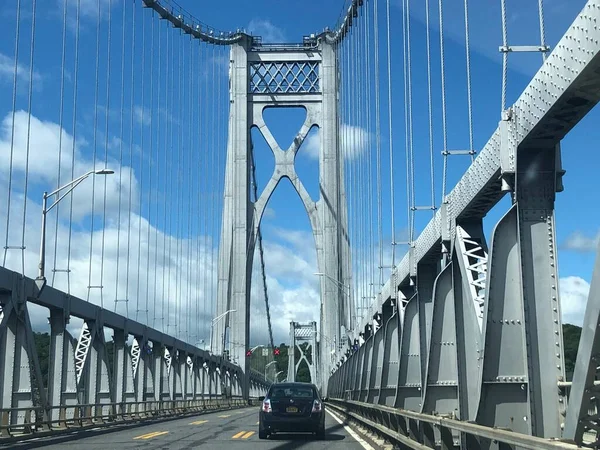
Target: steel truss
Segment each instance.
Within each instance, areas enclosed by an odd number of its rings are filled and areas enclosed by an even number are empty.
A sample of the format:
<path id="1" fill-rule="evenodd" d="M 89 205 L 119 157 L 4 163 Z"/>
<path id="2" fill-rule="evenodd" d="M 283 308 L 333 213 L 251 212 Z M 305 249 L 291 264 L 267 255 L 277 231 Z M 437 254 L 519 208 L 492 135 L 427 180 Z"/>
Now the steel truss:
<path id="1" fill-rule="evenodd" d="M 330 396 L 410 410 L 429 415 L 445 415 L 491 427 L 505 428 L 528 435 L 551 438 L 563 436 L 581 442 L 584 432 L 598 428 L 596 401 L 596 346 L 600 303 L 597 266 L 582 336 L 566 425 L 567 403 L 556 253 L 554 207 L 555 193 L 563 191 L 560 140 L 600 101 L 600 0 L 590 0 L 514 105 L 505 112 L 495 132 L 397 267 L 356 331 L 356 340 L 364 343 L 354 352 L 348 351 L 329 381 Z M 493 230 L 489 254 L 481 222 L 486 214 L 508 191 L 512 194 L 513 204 Z M 466 448 L 473 448 L 456 433 L 452 438 Z M 381 328 L 373 327 L 374 320 L 380 316 Z"/>
<path id="2" fill-rule="evenodd" d="M 63 428 L 69 424 L 104 422 L 126 417 L 144 417 L 169 411 L 173 413 L 199 407 L 217 398 L 242 399 L 242 383 L 246 382 L 241 369 L 226 360 L 134 321 L 75 297 L 69 296 L 51 287 L 46 287 L 40 297 L 34 280 L 0 267 L 0 302 L 4 314 L 0 323 L 0 435 L 17 431 Z M 44 385 L 27 306 L 32 302 L 49 309 L 50 337 L 48 386 Z M 249 395 L 256 397 L 265 391 L 267 386 L 263 377 L 252 374 L 247 380 Z M 67 329 L 70 317 L 77 317 L 84 320 L 79 337 L 76 341 Z M 114 360 L 109 362 L 105 349 L 105 329 L 113 330 Z M 128 337 L 132 337 L 132 345 L 127 344 Z"/>

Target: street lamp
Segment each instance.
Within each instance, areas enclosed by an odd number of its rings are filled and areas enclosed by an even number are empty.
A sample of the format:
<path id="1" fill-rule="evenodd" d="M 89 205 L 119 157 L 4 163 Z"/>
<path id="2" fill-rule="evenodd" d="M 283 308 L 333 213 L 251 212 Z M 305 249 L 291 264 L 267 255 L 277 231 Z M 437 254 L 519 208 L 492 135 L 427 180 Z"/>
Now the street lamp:
<path id="1" fill-rule="evenodd" d="M 264 376 L 266 381 L 268 381 L 267 374 L 267 368 L 273 364 L 274 364 L 278 361 L 275 361 L 275 360 L 265 365 L 265 372 Z"/>
<path id="2" fill-rule="evenodd" d="M 334 278 L 324 273 L 318 272 L 313 274 L 320 277 L 325 277 L 332 281 L 337 285 L 338 289 L 344 293 L 349 296 L 351 290 L 349 285 L 345 285 L 340 282 Z"/>
<path id="3" fill-rule="evenodd" d="M 45 275 L 45 258 L 46 236 L 46 219 L 47 213 L 53 209 L 63 198 L 71 192 L 83 181 L 91 175 L 106 175 L 113 174 L 114 170 L 104 169 L 92 170 L 53 191 L 50 193 L 44 191 L 42 206 L 42 225 L 41 236 L 40 253 L 38 269 L 38 276 L 35 281 L 38 288 L 37 296 L 39 297 L 47 281 Z M 47 207 L 47 199 L 57 194 L 68 187 L 68 190 L 58 197 L 56 201 L 49 207 Z"/>
<path id="4" fill-rule="evenodd" d="M 228 314 L 237 311 L 236 309 L 231 309 L 226 311 L 220 315 L 212 319 L 211 326 L 210 347 L 210 352 L 213 353 L 213 338 L 214 326 L 216 322 L 217 322 Z"/>

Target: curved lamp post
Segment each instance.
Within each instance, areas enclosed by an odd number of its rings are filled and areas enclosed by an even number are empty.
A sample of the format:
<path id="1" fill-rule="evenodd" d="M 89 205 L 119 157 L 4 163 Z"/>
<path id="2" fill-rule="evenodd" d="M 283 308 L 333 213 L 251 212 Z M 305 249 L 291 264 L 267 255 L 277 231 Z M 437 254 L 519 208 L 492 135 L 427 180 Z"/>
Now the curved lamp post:
<path id="1" fill-rule="evenodd" d="M 46 219 L 47 213 L 53 209 L 64 197 L 70 193 L 83 181 L 91 175 L 106 175 L 113 174 L 114 170 L 105 169 L 101 169 L 89 171 L 81 176 L 64 185 L 49 193 L 44 191 L 42 206 L 42 225 L 41 236 L 40 253 L 38 269 L 38 275 L 35 281 L 38 288 L 37 296 L 39 297 L 47 282 L 45 275 L 45 257 L 46 235 Z M 56 199 L 53 204 L 48 207 L 47 202 L 48 198 L 58 194 L 65 189 L 68 189 Z"/>
<path id="2" fill-rule="evenodd" d="M 235 309 L 231 309 L 226 311 L 220 315 L 212 319 L 211 326 L 210 345 L 210 349 L 211 355 L 213 352 L 213 337 L 214 327 L 215 323 L 224 318 L 227 314 L 238 311 Z"/>

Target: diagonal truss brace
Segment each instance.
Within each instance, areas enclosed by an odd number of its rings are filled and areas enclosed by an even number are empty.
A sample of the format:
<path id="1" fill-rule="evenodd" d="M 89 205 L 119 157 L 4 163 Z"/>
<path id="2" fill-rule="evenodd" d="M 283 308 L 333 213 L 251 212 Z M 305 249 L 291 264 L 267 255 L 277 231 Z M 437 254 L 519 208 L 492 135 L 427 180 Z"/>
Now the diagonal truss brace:
<path id="1" fill-rule="evenodd" d="M 84 322 L 82 326 L 80 334 L 75 351 L 75 361 L 76 377 L 77 385 L 79 385 L 84 371 L 86 361 L 92 341 L 92 334 L 87 322 Z"/>
<path id="2" fill-rule="evenodd" d="M 170 374 L 172 363 L 172 357 L 170 352 L 168 348 L 164 346 L 164 350 L 163 357 L 166 363 L 166 368 L 167 376 L 170 376 Z"/>
<path id="3" fill-rule="evenodd" d="M 466 230 L 457 224 L 456 230 L 459 246 L 460 254 L 463 259 L 466 270 L 466 274 L 470 288 L 474 306 L 476 313 L 480 331 L 483 329 L 483 319 L 485 300 L 485 291 L 487 276 L 488 255 L 479 239 L 471 237 Z"/>
<path id="4" fill-rule="evenodd" d="M 131 357 L 133 376 L 135 378 L 137 374 L 137 371 L 141 354 L 141 349 L 137 337 L 133 339 L 133 340 L 130 353 Z"/>

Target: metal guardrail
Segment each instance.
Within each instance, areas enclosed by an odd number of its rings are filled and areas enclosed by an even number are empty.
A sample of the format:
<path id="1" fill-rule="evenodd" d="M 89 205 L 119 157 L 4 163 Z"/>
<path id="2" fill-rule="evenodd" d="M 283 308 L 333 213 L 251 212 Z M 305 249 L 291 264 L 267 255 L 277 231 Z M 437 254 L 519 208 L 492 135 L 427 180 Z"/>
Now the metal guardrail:
<path id="1" fill-rule="evenodd" d="M 14 438 L 20 438 L 24 439 L 41 435 L 51 435 L 55 432 L 93 427 L 123 424 L 129 422 L 140 422 L 146 420 L 181 415 L 195 414 L 205 412 L 238 408 L 251 405 L 253 399 L 247 400 L 240 398 L 227 398 L 223 399 L 177 400 L 94 404 L 80 404 L 55 407 L 47 411 L 40 407 L 0 409 L 0 445 Z M 58 419 L 50 420 L 52 410 L 59 410 Z"/>
<path id="2" fill-rule="evenodd" d="M 547 439 L 520 434 L 507 429 L 492 428 L 469 422 L 460 421 L 449 417 L 435 416 L 384 406 L 331 398 L 325 403 L 329 407 L 363 426 L 370 429 L 385 439 L 406 448 L 421 450 L 441 449 L 448 450 L 456 448 L 460 439 L 466 439 L 466 448 L 475 450 L 484 447 L 490 442 L 498 443 L 500 448 L 504 449 L 513 448 L 533 450 L 573 450 L 581 448 L 572 443 L 557 439 Z"/>

